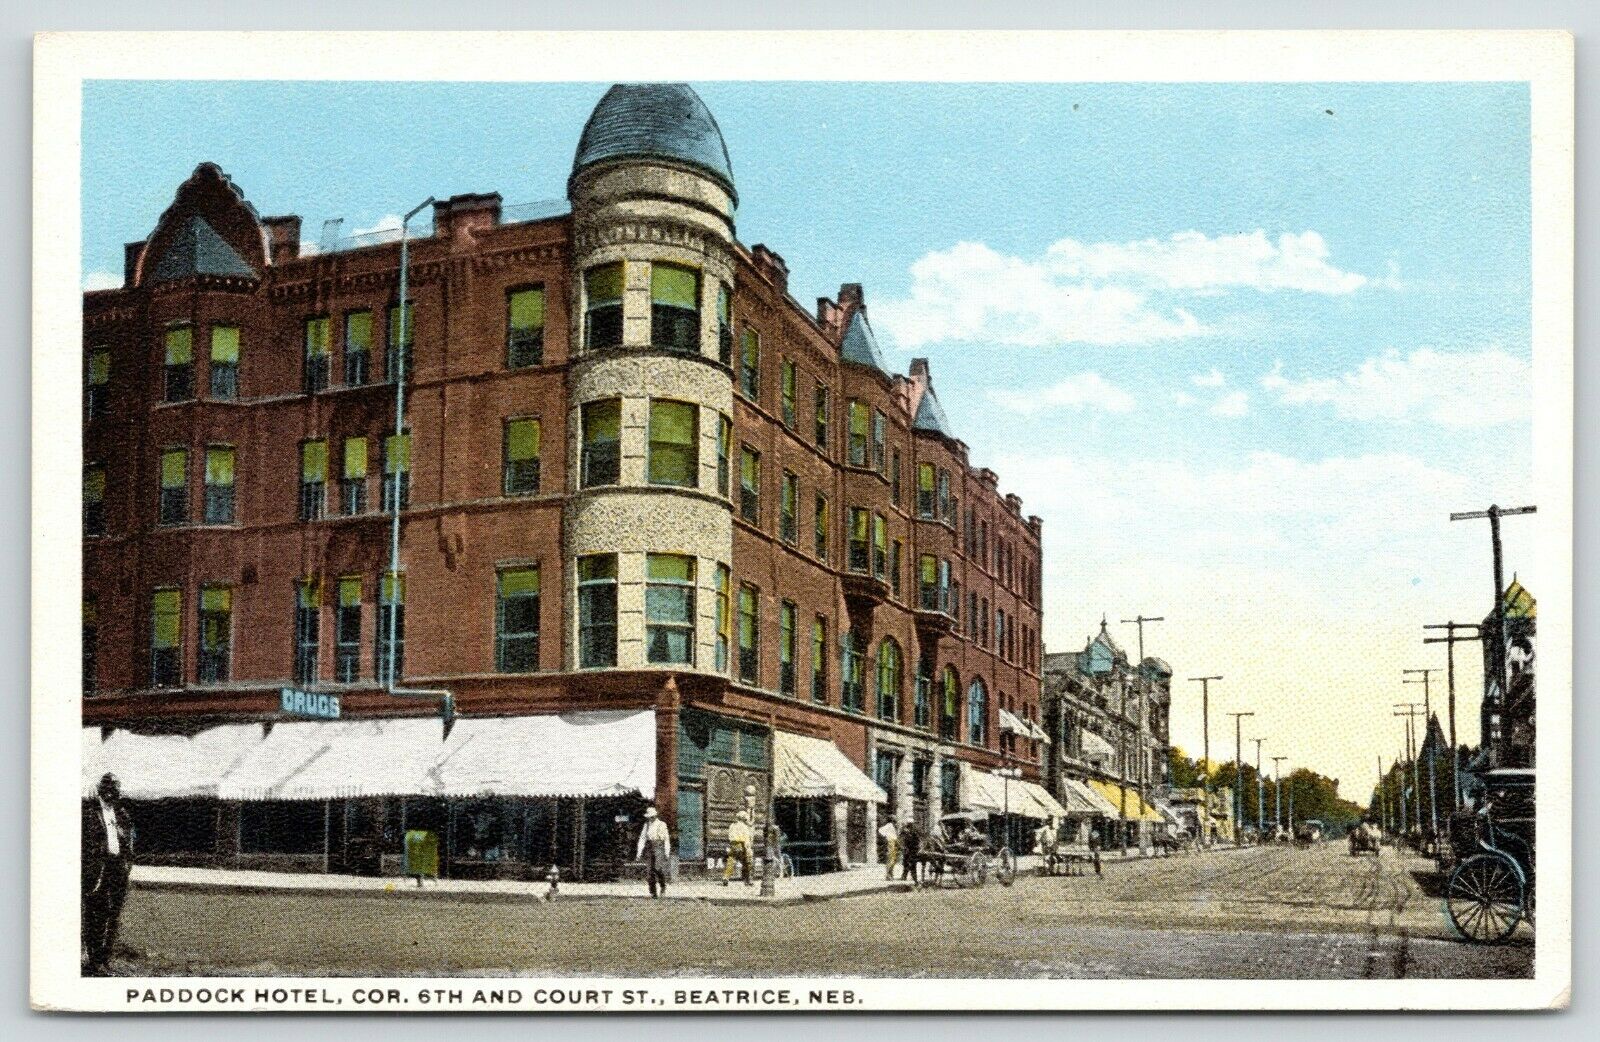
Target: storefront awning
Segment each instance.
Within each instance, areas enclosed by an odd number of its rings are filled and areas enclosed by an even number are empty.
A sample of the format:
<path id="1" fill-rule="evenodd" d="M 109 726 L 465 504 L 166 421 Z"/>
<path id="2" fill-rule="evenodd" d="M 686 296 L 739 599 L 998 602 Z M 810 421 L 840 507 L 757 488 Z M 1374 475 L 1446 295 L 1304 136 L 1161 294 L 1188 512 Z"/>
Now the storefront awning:
<path id="1" fill-rule="evenodd" d="M 780 797 L 839 797 L 875 803 L 888 801 L 885 791 L 849 760 L 831 741 L 803 736 L 779 730 L 774 733 L 774 795 Z"/>
<path id="2" fill-rule="evenodd" d="M 1028 738 L 1033 737 L 1024 721 L 1004 708 L 998 710 L 1000 731 L 1008 732 Z"/>
<path id="3" fill-rule="evenodd" d="M 1067 817 L 1068 812 L 1067 807 L 1054 798 L 1052 794 L 1042 786 L 1036 783 L 1028 781 L 1022 781 L 1021 786 L 1024 791 L 1040 809 L 1043 819 Z"/>
<path id="4" fill-rule="evenodd" d="M 1116 817 L 1118 813 L 1117 808 L 1107 803 L 1103 797 L 1084 782 L 1070 778 L 1062 778 L 1062 788 L 1068 815 L 1076 817 L 1090 817 L 1095 816 Z"/>
<path id="5" fill-rule="evenodd" d="M 1113 810 L 1112 816 L 1131 821 L 1142 821 L 1162 823 L 1166 820 L 1154 809 L 1142 800 L 1138 792 L 1130 787 L 1126 789 L 1114 783 L 1096 780 L 1090 780 L 1088 784 L 1100 793 Z"/>
<path id="6" fill-rule="evenodd" d="M 435 717 L 386 720 L 277 722 L 226 777 L 216 795 L 227 800 L 313 800 L 418 794 L 430 767 L 449 751 L 444 737 L 442 722 Z"/>
<path id="7" fill-rule="evenodd" d="M 647 799 L 654 798 L 656 759 L 656 720 L 652 710 L 603 711 L 465 720 L 456 722 L 446 754 L 430 769 L 422 787 L 422 794 L 442 796 L 606 797 L 637 792 Z"/>
<path id="8" fill-rule="evenodd" d="M 1084 730 L 1080 733 L 1082 754 L 1082 759 L 1091 762 L 1098 761 L 1108 765 L 1114 761 L 1115 753 L 1111 744 L 1101 736 L 1091 731 Z"/>
<path id="9" fill-rule="evenodd" d="M 208 729 L 193 736 L 171 735 L 143 735 L 116 729 L 102 740 L 100 727 L 82 727 L 81 792 L 86 796 L 94 793 L 104 772 L 117 774 L 125 798 L 147 800 L 215 796 L 224 777 L 261 741 L 263 729 L 260 725 L 228 725 Z"/>

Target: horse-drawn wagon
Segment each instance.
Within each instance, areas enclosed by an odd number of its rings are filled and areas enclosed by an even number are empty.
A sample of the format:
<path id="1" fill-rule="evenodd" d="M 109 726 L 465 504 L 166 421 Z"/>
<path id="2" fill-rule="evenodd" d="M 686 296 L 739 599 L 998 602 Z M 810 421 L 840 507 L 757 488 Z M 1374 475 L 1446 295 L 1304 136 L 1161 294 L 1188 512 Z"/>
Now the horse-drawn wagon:
<path id="1" fill-rule="evenodd" d="M 1349 852 L 1351 856 L 1359 856 L 1365 854 L 1379 856 L 1380 852 L 1378 830 L 1369 822 L 1360 822 L 1348 832 Z"/>
<path id="2" fill-rule="evenodd" d="M 1507 940 L 1521 921 L 1533 922 L 1535 882 L 1534 771 L 1530 769 L 1504 769 L 1487 772 L 1482 777 L 1469 827 L 1451 836 L 1459 858 L 1446 883 L 1445 912 L 1459 936 L 1476 943 L 1494 944 Z"/>
<path id="3" fill-rule="evenodd" d="M 941 886 L 947 875 L 960 887 L 982 887 L 991 876 L 1005 886 L 1011 886 L 1016 876 L 1016 858 L 1008 847 L 991 843 L 985 831 L 988 815 L 977 810 L 944 815 L 931 833 L 924 838 L 917 856 L 917 877 Z"/>

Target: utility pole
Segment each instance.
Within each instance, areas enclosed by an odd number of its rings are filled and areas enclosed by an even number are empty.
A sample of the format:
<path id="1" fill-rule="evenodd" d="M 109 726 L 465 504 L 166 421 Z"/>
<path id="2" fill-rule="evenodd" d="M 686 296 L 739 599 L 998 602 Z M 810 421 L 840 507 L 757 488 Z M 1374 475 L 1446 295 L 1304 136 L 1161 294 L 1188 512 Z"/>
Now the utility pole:
<path id="1" fill-rule="evenodd" d="M 1234 834 L 1235 844 L 1239 846 L 1243 806 L 1242 787 L 1242 718 L 1255 716 L 1255 712 L 1234 712 L 1227 714 L 1235 719 L 1236 727 L 1236 773 L 1234 789 Z"/>
<path id="2" fill-rule="evenodd" d="M 1272 756 L 1275 767 L 1275 827 L 1280 833 L 1283 828 L 1282 805 L 1281 762 L 1288 758 L 1285 756 Z"/>
<path id="3" fill-rule="evenodd" d="M 1145 658 L 1143 624 L 1164 621 L 1164 617 L 1146 617 L 1140 613 L 1133 619 L 1120 620 L 1125 624 L 1135 624 L 1138 629 L 1139 662 L 1138 666 L 1139 678 L 1138 723 L 1136 732 L 1138 740 L 1138 768 L 1136 775 L 1141 802 L 1147 806 L 1149 802 L 1147 775 L 1146 731 L 1147 725 L 1149 678 L 1144 668 Z M 1139 831 L 1141 854 L 1148 853 L 1147 835 L 1148 824 L 1141 819 Z"/>
<path id="4" fill-rule="evenodd" d="M 1398 712 L 1392 715 L 1406 718 L 1405 742 L 1406 757 L 1410 765 L 1413 777 L 1413 819 L 1420 832 L 1422 823 L 1421 802 L 1420 768 L 1415 754 L 1413 721 L 1421 712 L 1421 704 L 1414 703 L 1395 704 L 1394 708 L 1406 710 L 1402 713 Z"/>
<path id="5" fill-rule="evenodd" d="M 1264 832 L 1264 783 L 1261 771 L 1261 747 L 1265 739 L 1258 737 L 1253 739 L 1256 745 L 1257 817 L 1257 831 L 1258 837 Z"/>
<path id="6" fill-rule="evenodd" d="M 1424 644 L 1445 643 L 1447 650 L 1448 721 L 1451 750 L 1451 772 L 1452 812 L 1460 810 L 1462 805 L 1460 778 L 1459 745 L 1457 736 L 1455 683 L 1453 649 L 1457 642 L 1482 641 L 1482 628 L 1480 624 L 1451 622 L 1443 624 L 1430 624 L 1423 626 L 1425 630 L 1443 629 L 1447 631 L 1446 637 L 1424 637 Z M 1456 629 L 1473 631 L 1470 636 L 1456 636 Z"/>
<path id="7" fill-rule="evenodd" d="M 1189 678 L 1191 682 L 1202 682 L 1203 702 L 1203 746 L 1202 767 L 1203 809 L 1201 817 L 1201 844 L 1203 848 L 1209 847 L 1210 830 L 1209 743 L 1209 682 L 1224 679 L 1219 675 L 1214 676 Z"/>
<path id="8" fill-rule="evenodd" d="M 1507 650 L 1508 638 L 1504 599 L 1503 552 L 1500 531 L 1500 519 L 1505 516 L 1532 514 L 1538 509 L 1533 505 L 1513 508 L 1501 508 L 1492 504 L 1486 511 L 1454 512 L 1450 514 L 1450 521 L 1487 518 L 1490 523 L 1493 565 L 1495 637 L 1499 642 L 1493 659 L 1497 664 L 1495 681 L 1498 693 L 1492 703 L 1486 699 L 1480 715 L 1485 721 L 1491 712 L 1503 706 L 1508 695 L 1509 669 Z M 1486 749 L 1491 767 L 1498 766 L 1496 750 Z"/>
<path id="9" fill-rule="evenodd" d="M 1402 669 L 1404 676 L 1403 683 L 1419 683 L 1411 676 L 1420 674 L 1420 682 L 1424 687 L 1423 740 L 1419 745 L 1419 751 L 1426 745 L 1432 734 L 1432 722 L 1429 680 L 1432 672 L 1437 672 L 1437 669 Z M 1438 837 L 1436 769 L 1435 764 L 1436 750 L 1429 753 L 1430 827 L 1434 836 Z"/>
<path id="10" fill-rule="evenodd" d="M 1388 829 L 1387 811 L 1385 787 L 1385 779 L 1380 755 L 1376 758 L 1377 774 L 1376 799 L 1380 817 L 1380 833 L 1387 833 Z"/>

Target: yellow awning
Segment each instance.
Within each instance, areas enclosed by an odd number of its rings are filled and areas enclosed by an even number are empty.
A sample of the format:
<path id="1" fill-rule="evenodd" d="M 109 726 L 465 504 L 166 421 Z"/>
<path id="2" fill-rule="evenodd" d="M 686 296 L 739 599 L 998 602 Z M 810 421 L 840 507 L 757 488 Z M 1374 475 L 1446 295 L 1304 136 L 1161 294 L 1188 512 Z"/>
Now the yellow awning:
<path id="1" fill-rule="evenodd" d="M 1089 783 L 1111 806 L 1118 809 L 1124 820 L 1160 823 L 1165 821 L 1161 814 L 1146 803 L 1134 789 L 1130 788 L 1125 790 L 1126 801 L 1124 803 L 1124 788 L 1114 783 L 1090 779 Z"/>

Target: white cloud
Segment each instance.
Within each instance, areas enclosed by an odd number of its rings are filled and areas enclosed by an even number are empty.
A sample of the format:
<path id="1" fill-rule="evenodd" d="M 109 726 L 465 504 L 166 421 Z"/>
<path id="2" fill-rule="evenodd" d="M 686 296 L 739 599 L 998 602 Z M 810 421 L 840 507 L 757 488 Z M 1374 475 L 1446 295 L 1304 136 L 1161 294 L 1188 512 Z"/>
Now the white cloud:
<path id="1" fill-rule="evenodd" d="M 1191 376 L 1191 381 L 1195 387 L 1210 388 L 1219 388 L 1226 385 L 1226 377 L 1218 370 L 1214 368 L 1208 373 Z"/>
<path id="2" fill-rule="evenodd" d="M 1181 407 L 1186 407 L 1194 405 L 1198 400 L 1195 396 L 1185 391 L 1179 390 L 1172 392 L 1172 399 L 1175 404 Z"/>
<path id="3" fill-rule="evenodd" d="M 1341 270 L 1329 263 L 1329 248 L 1321 235 L 1314 231 L 1280 234 L 1275 241 L 1260 229 L 1252 232 L 1211 237 L 1197 231 L 1179 232 L 1164 240 L 1154 238 L 1122 243 L 1082 243 L 1069 238 L 1056 242 L 1047 251 L 1047 264 L 1064 277 L 1097 280 L 1133 280 L 1174 289 L 1198 291 L 1222 288 L 1249 288 L 1262 291 L 1287 290 L 1326 294 L 1349 294 L 1368 282 L 1364 275 Z"/>
<path id="4" fill-rule="evenodd" d="M 106 271 L 93 271 L 84 276 L 83 287 L 84 292 L 121 288 L 125 282 L 122 274 Z"/>
<path id="5" fill-rule="evenodd" d="M 381 232 L 399 232 L 401 227 L 402 219 L 400 215 L 391 213 L 383 216 L 370 226 L 356 228 L 349 233 L 349 238 Z"/>
<path id="6" fill-rule="evenodd" d="M 1215 402 L 1209 410 L 1212 415 L 1223 417 L 1236 417 L 1243 416 L 1248 410 L 1248 396 L 1246 392 L 1240 391 L 1234 391 L 1223 396 Z"/>
<path id="7" fill-rule="evenodd" d="M 1362 363 L 1357 369 L 1335 377 L 1295 379 L 1285 375 L 1281 361 L 1260 381 L 1262 387 L 1287 405 L 1328 404 L 1341 417 L 1358 420 L 1421 420 L 1452 428 L 1483 427 L 1519 421 L 1529 416 L 1532 392 L 1531 361 L 1514 356 L 1497 347 L 1475 350 L 1447 352 L 1425 347 L 1405 354 L 1392 350 Z"/>
<path id="8" fill-rule="evenodd" d="M 1037 390 L 1014 391 L 1008 390 L 992 390 L 986 395 L 992 402 L 1012 411 L 1027 415 L 1054 408 L 1095 409 L 1113 413 L 1129 413 L 1136 405 L 1132 395 L 1106 380 L 1097 373 L 1086 372 L 1065 377 L 1049 387 Z"/>

